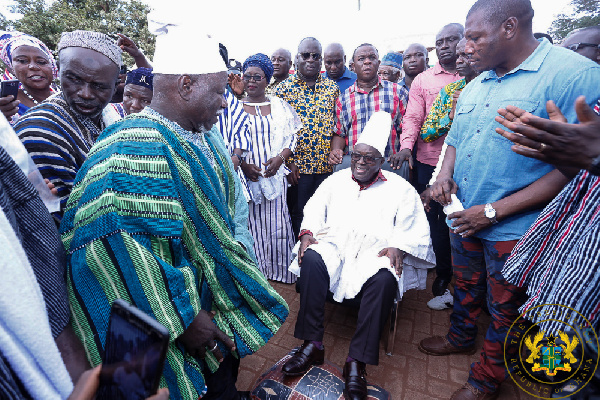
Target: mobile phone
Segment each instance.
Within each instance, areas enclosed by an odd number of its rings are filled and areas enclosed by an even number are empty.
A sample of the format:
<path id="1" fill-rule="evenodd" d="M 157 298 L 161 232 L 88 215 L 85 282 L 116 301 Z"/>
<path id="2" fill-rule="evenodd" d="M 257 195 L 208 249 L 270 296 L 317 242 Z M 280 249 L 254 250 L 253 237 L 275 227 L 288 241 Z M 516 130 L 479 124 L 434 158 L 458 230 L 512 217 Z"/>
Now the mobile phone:
<path id="1" fill-rule="evenodd" d="M 19 80 L 15 79 L 13 80 L 9 80 L 1 81 L 0 84 L 0 97 L 6 97 L 10 95 L 14 96 L 14 99 L 16 99 L 18 94 L 19 84 Z"/>
<path id="2" fill-rule="evenodd" d="M 162 373 L 169 341 L 169 331 L 162 325 L 140 310 L 121 299 L 116 299 L 112 305 L 100 377 L 100 384 L 96 399 L 131 400 L 142 400 L 156 394 Z"/>

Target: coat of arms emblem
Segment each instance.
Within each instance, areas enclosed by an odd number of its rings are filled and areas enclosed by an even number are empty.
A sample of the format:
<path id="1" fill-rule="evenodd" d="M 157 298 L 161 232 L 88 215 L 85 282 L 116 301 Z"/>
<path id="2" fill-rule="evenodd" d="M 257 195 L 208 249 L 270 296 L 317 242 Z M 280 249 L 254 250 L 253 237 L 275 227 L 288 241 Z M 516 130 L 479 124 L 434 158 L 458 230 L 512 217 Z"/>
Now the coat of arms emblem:
<path id="1" fill-rule="evenodd" d="M 525 338 L 525 344 L 531 353 L 525 361 L 534 366 L 530 369 L 535 372 L 540 371 L 544 371 L 547 376 L 555 376 L 558 371 L 571 371 L 571 365 L 578 361 L 572 354 L 579 342 L 576 336 L 571 339 L 568 334 L 559 331 L 558 336 L 562 342 L 561 344 L 556 344 L 558 338 L 554 335 L 550 335 L 545 339 L 544 332 L 540 330 L 533 338 L 529 336 Z"/>

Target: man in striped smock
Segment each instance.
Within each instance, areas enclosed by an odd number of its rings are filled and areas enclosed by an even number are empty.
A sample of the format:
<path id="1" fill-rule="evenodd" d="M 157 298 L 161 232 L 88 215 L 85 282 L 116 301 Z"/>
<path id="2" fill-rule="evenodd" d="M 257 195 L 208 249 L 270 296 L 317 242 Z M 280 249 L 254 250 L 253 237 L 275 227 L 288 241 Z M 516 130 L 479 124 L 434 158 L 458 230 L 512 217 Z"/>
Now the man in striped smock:
<path id="1" fill-rule="evenodd" d="M 68 259 L 68 286 L 74 326 L 86 349 L 90 363 L 97 366 L 101 361 L 111 304 L 117 297 L 126 300 L 156 319 L 170 331 L 170 343 L 159 386 L 168 387 L 171 399 L 240 399 L 235 386 L 240 358 L 253 353 L 265 344 L 279 328 L 288 315 L 287 304 L 268 283 L 251 256 L 252 240 L 248 231 L 248 207 L 221 134 L 213 124 L 225 103 L 223 95 L 227 81 L 224 64 L 218 54 L 218 43 L 193 31 L 196 52 L 185 52 L 181 46 L 193 33 L 178 25 L 162 25 L 160 31 L 169 32 L 158 37 L 154 59 L 154 94 L 152 103 L 141 112 L 129 116 L 105 130 L 91 150 L 76 179 L 61 228 Z"/>
<path id="2" fill-rule="evenodd" d="M 103 110 L 109 102 L 114 93 L 121 62 L 121 50 L 113 39 L 101 33 L 86 31 L 64 32 L 58 44 L 58 49 L 60 60 L 60 77 L 62 92 L 53 96 L 38 106 L 34 107 L 19 120 L 14 129 L 37 165 L 43 177 L 53 183 L 61 200 L 61 210 L 63 212 L 76 175 L 94 142 L 105 127 L 102 117 Z"/>

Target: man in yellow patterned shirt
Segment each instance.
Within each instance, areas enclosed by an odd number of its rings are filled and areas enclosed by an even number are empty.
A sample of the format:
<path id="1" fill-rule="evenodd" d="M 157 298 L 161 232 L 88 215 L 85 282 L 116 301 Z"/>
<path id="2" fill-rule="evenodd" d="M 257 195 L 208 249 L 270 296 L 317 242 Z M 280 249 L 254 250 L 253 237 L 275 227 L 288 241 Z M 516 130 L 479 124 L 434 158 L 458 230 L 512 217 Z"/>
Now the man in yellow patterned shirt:
<path id="1" fill-rule="evenodd" d="M 288 180 L 292 185 L 288 191 L 288 200 L 294 233 L 298 237 L 305 204 L 314 193 L 322 181 L 328 177 L 333 171 L 332 167 L 328 162 L 332 133 L 334 125 L 334 108 L 336 100 L 340 94 L 339 89 L 335 82 L 327 78 L 321 77 L 322 49 L 320 42 L 316 38 L 308 37 L 300 42 L 296 59 L 297 73 L 289 77 L 278 85 L 275 91 L 275 95 L 288 102 L 296 111 L 303 123 L 303 127 L 298 133 L 297 146 L 294 155 L 287 162 L 292 172 L 288 175 Z"/>

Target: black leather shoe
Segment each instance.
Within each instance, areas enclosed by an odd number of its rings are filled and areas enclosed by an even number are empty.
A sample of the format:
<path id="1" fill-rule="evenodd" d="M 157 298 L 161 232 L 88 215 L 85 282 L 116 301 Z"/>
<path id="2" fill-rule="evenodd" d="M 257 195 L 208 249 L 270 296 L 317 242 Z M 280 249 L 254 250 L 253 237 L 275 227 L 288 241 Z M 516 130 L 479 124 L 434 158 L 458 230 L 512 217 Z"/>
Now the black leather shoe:
<path id="1" fill-rule="evenodd" d="M 434 281 L 432 285 L 432 292 L 434 296 L 442 296 L 445 292 L 451 280 L 449 279 L 442 278 L 439 276 L 437 276 Z"/>
<path id="2" fill-rule="evenodd" d="M 324 348 L 320 349 L 311 342 L 306 341 L 282 367 L 282 373 L 288 376 L 298 376 L 304 374 L 313 365 L 321 365 L 324 361 Z"/>
<path id="3" fill-rule="evenodd" d="M 240 400 L 251 400 L 251 396 L 250 391 L 238 391 L 239 399 Z"/>
<path id="4" fill-rule="evenodd" d="M 367 387 L 365 363 L 356 360 L 354 361 L 346 362 L 344 367 L 343 374 L 345 381 L 344 396 L 346 400 L 363 400 L 367 399 L 367 393 L 368 395 Z"/>

